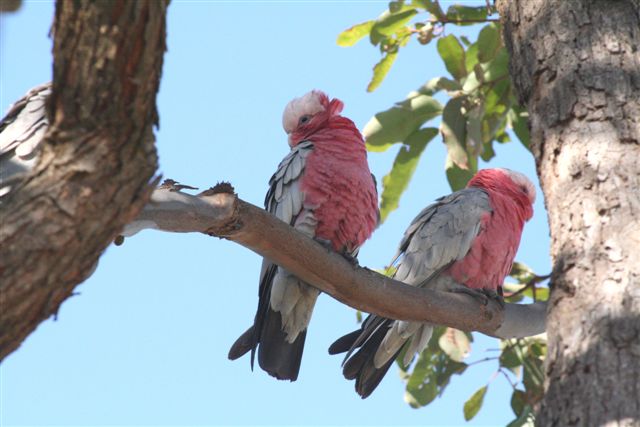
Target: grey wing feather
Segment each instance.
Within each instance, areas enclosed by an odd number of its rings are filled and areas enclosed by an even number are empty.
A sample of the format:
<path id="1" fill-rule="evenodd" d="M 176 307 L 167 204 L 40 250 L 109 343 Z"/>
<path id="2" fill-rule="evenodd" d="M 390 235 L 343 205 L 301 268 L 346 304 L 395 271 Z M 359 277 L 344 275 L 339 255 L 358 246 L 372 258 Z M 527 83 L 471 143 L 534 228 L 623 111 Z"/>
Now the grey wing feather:
<path id="1" fill-rule="evenodd" d="M 426 285 L 424 281 L 438 271 L 463 258 L 471 248 L 473 241 L 480 231 L 483 216 L 491 211 L 488 195 L 480 189 L 471 188 L 462 190 L 440 199 L 435 203 L 427 207 L 416 217 L 407 230 L 401 242 L 396 261 L 398 265 L 394 278 L 409 284 L 420 286 Z"/>
<path id="2" fill-rule="evenodd" d="M 280 163 L 277 170 L 270 179 L 269 184 L 269 189 L 265 197 L 264 205 L 266 210 L 288 224 L 293 225 L 298 216 L 302 210 L 304 196 L 300 188 L 300 181 L 307 157 L 312 152 L 313 146 L 311 142 L 302 142 L 295 147 Z M 267 270 L 272 264 L 269 260 L 264 258 L 260 275 L 261 281 Z"/>
<path id="3" fill-rule="evenodd" d="M 292 224 L 302 208 L 303 198 L 299 180 L 302 175 L 306 161 L 307 156 L 312 152 L 313 145 L 310 141 L 305 141 L 294 147 L 291 151 L 280 163 L 277 170 L 270 180 L 270 188 L 265 197 L 265 209 L 287 223 Z M 280 205 L 288 205 L 287 207 L 283 207 L 278 210 Z"/>
<path id="4" fill-rule="evenodd" d="M 0 197 L 10 190 L 8 179 L 16 178 L 19 173 L 25 172 L 32 168 L 35 163 L 41 142 L 48 127 L 48 122 L 46 114 L 46 102 L 51 93 L 51 83 L 46 83 L 32 89 L 22 98 L 14 103 L 0 122 Z"/>

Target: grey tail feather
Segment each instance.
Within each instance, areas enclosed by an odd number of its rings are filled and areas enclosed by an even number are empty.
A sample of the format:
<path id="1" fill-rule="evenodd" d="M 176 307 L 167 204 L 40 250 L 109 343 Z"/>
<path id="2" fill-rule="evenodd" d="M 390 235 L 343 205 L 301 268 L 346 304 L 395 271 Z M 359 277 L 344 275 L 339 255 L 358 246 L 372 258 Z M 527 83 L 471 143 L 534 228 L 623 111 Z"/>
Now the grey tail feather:
<path id="1" fill-rule="evenodd" d="M 345 335 L 338 339 L 329 347 L 328 351 L 330 355 L 334 355 L 348 352 L 361 334 L 362 330 L 359 329 Z"/>
<path id="2" fill-rule="evenodd" d="M 254 327 L 253 325 L 245 331 L 234 343 L 230 349 L 227 357 L 231 360 L 235 360 L 241 357 L 248 352 L 254 348 L 253 335 L 254 337 Z"/>
<path id="3" fill-rule="evenodd" d="M 375 390 L 398 355 L 401 349 L 384 365 L 378 369 L 374 365 L 374 356 L 393 321 L 386 319 L 375 319 L 377 322 L 372 322 L 365 326 L 367 322 L 363 323 L 363 329 L 352 332 L 336 340 L 329 348 L 330 354 L 349 352 L 347 358 L 343 364 L 343 376 L 349 380 L 356 379 L 355 390 L 363 399 L 367 397 Z"/>
<path id="4" fill-rule="evenodd" d="M 355 390 L 364 399 L 368 397 L 377 387 L 388 371 L 400 352 L 399 350 L 386 364 L 379 368 L 375 368 L 373 364 L 373 356 L 368 359 L 361 369 L 356 379 Z"/>
<path id="5" fill-rule="evenodd" d="M 306 330 L 302 331 L 293 343 L 289 343 L 286 339 L 286 334 L 282 329 L 281 314 L 269 308 L 263 320 L 258 349 L 258 360 L 260 367 L 270 375 L 280 380 L 296 381 L 300 368 L 306 335 Z"/>
<path id="6" fill-rule="evenodd" d="M 238 338 L 229 351 L 228 359 L 235 360 L 250 351 L 251 357 L 250 362 L 253 370 L 256 353 L 258 354 L 258 362 L 261 368 L 276 379 L 295 381 L 299 373 L 306 335 L 306 330 L 300 332 L 295 341 L 290 344 L 286 339 L 286 334 L 282 329 L 282 323 L 281 314 L 271 309 L 270 304 L 271 289 L 274 277 L 277 271 L 277 265 L 273 264 L 267 270 L 261 280 L 259 292 L 259 301 L 253 325 Z"/>

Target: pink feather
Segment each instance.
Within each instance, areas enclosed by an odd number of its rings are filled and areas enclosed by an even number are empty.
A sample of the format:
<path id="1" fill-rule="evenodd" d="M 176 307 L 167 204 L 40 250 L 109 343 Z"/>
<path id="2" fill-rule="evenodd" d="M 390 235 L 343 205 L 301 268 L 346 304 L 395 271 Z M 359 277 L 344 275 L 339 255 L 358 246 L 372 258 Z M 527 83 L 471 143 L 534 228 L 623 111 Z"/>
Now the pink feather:
<path id="1" fill-rule="evenodd" d="M 484 189 L 488 193 L 493 213 L 483 215 L 480 232 L 474 241 L 470 250 L 464 258 L 454 263 L 449 269 L 447 273 L 458 282 L 466 284 L 469 288 L 495 290 L 502 286 L 504 279 L 509 273 L 520 242 L 524 223 L 532 217 L 533 211 L 532 203 L 535 198 L 535 191 L 528 180 L 519 179 L 520 175 L 504 169 L 486 169 L 478 172 L 468 183 L 468 187 Z"/>

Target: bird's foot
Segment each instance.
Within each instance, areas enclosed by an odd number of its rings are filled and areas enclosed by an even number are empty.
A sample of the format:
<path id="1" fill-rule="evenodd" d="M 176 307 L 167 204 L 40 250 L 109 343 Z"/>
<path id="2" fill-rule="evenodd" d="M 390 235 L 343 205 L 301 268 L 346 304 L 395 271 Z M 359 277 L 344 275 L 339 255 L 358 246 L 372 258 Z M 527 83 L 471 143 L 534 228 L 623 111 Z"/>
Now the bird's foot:
<path id="1" fill-rule="evenodd" d="M 359 263 L 356 257 L 348 253 L 342 252 L 338 252 L 341 256 L 347 260 L 348 262 L 354 266 L 359 267 Z M 315 240 L 330 251 L 332 252 L 336 252 L 333 245 L 330 240 L 316 238 L 313 240 Z"/>
<path id="2" fill-rule="evenodd" d="M 494 290 L 486 289 L 482 289 L 481 292 L 485 294 L 488 298 L 488 299 L 492 300 L 496 302 L 500 305 L 500 307 L 504 309 L 505 305 L 505 302 L 503 296 L 498 292 Z"/>
<path id="3" fill-rule="evenodd" d="M 450 290 L 452 292 L 457 293 L 461 293 L 469 295 L 479 301 L 483 305 L 488 305 L 489 301 L 492 300 L 496 302 L 503 308 L 505 304 L 503 297 L 499 293 L 494 290 L 486 289 L 475 289 L 469 288 L 465 286 L 461 286 Z"/>
<path id="4" fill-rule="evenodd" d="M 356 267 L 359 267 L 359 263 L 358 259 L 354 256 L 350 254 L 346 253 L 341 253 L 342 256 L 351 264 Z"/>
<path id="5" fill-rule="evenodd" d="M 479 301 L 483 305 L 487 305 L 489 301 L 489 298 L 482 290 L 472 289 L 465 286 L 461 286 L 451 289 L 451 292 L 465 294 L 470 296 Z"/>

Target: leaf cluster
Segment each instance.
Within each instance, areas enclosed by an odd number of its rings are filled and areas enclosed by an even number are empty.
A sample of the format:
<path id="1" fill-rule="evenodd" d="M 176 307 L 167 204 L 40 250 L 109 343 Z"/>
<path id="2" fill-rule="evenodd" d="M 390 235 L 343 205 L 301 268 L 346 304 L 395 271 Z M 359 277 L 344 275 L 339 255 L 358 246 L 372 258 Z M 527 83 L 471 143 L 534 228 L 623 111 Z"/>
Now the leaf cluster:
<path id="1" fill-rule="evenodd" d="M 527 112 L 517 103 L 508 72 L 508 55 L 500 36 L 500 23 L 490 22 L 482 28 L 476 41 L 472 42 L 463 36 L 445 35 L 445 25 L 467 25 L 489 20 L 487 7 L 452 5 L 444 12 L 436 0 L 393 1 L 377 19 L 364 22 L 347 29 L 338 36 L 338 45 L 349 46 L 368 35 L 371 43 L 380 49 L 383 58 L 374 67 L 373 77 L 367 88 L 371 92 L 381 84 L 397 57 L 400 48 L 405 46 L 414 35 L 422 45 L 436 41 L 438 53 L 450 75 L 433 78 L 390 108 L 377 114 L 368 122 L 363 131 L 369 151 L 382 152 L 396 144 L 402 144 L 390 171 L 382 180 L 383 189 L 380 208 L 382 221 L 397 208 L 427 144 L 440 134 L 447 148 L 445 171 L 451 187 L 454 191 L 463 188 L 478 168 L 478 158 L 488 161 L 495 156 L 493 142 L 503 143 L 511 140 L 506 128 L 511 127 L 522 143 L 528 148 Z M 447 101 L 442 103 L 434 97 L 440 93 Z M 440 126 L 430 124 L 436 119 L 440 119 Z"/>
<path id="2" fill-rule="evenodd" d="M 453 191 L 463 188 L 478 169 L 478 158 L 488 161 L 495 156 L 494 143 L 505 143 L 512 139 L 507 131 L 510 127 L 526 149 L 530 148 L 526 109 L 518 104 L 509 76 L 509 58 L 500 36 L 501 30 L 498 20 L 490 18 L 493 11 L 486 6 L 450 5 L 445 12 L 437 0 L 414 0 L 410 1 L 391 1 L 387 9 L 378 18 L 355 25 L 340 34 L 337 41 L 340 46 L 351 46 L 367 36 L 371 44 L 380 50 L 381 59 L 373 68 L 373 75 L 367 87 L 370 92 L 378 88 L 390 71 L 401 49 L 414 38 L 422 45 L 436 42 L 437 52 L 450 75 L 434 77 L 387 110 L 378 113 L 368 122 L 363 131 L 369 152 L 382 152 L 399 143 L 400 147 L 389 173 L 382 178 L 381 223 L 398 207 L 401 196 L 408 186 L 426 146 L 440 134 L 446 147 L 445 173 Z M 397 359 L 401 376 L 406 382 L 405 401 L 414 408 L 426 406 L 445 391 L 453 375 L 462 373 L 475 364 L 489 362 L 497 364 L 495 374 L 490 380 L 475 391 L 463 405 L 464 418 L 470 421 L 480 410 L 490 383 L 500 375 L 512 385 L 511 406 L 516 417 L 508 426 L 533 425 L 533 409 L 541 398 L 544 373 L 542 366 L 546 352 L 546 337 L 536 337 L 501 342 L 499 355 L 482 358 L 470 363 L 465 361 L 471 352 L 472 335 L 455 329 L 437 326 L 427 348 L 408 366 L 402 366 L 403 353 Z M 548 287 L 541 285 L 549 276 L 538 276 L 526 265 L 515 262 L 510 275 L 514 282 L 504 283 L 505 299 L 509 302 L 519 302 L 526 298 L 543 301 L 549 297 Z M 475 41 L 444 32 L 451 26 L 464 26 L 484 23 Z"/>

